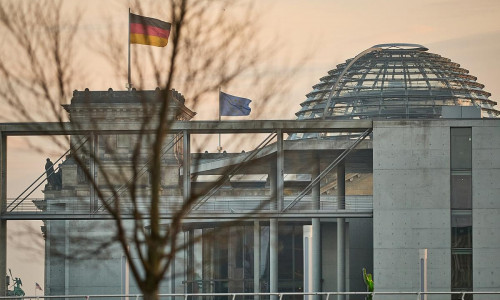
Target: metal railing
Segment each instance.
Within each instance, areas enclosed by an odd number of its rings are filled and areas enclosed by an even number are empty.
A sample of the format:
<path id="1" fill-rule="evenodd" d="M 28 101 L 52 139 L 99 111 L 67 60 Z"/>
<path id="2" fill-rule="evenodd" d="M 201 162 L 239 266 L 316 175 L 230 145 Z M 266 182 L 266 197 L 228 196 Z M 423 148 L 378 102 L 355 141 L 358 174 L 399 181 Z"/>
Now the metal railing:
<path id="1" fill-rule="evenodd" d="M 47 181 L 49 177 L 54 176 L 60 169 L 58 165 L 59 161 L 61 164 L 65 161 L 62 159 L 72 151 L 72 148 L 70 148 L 55 161 L 52 165 L 52 173 L 47 170 L 44 172 L 27 187 L 23 192 L 7 205 L 6 210 L 7 211 L 11 212 L 17 209 L 21 205 L 23 205 L 24 201 L 28 199 L 39 187 Z M 89 139 L 86 137 L 80 140 L 77 144 L 79 144 L 74 151 L 78 151 Z"/>
<path id="2" fill-rule="evenodd" d="M 389 291 L 385 292 L 305 292 L 289 292 L 267 293 L 186 293 L 158 294 L 159 299 L 168 297 L 171 299 L 181 299 L 185 300 L 196 299 L 200 299 L 199 297 L 203 297 L 202 299 L 220 299 L 233 300 L 248 299 L 252 298 L 257 299 L 267 298 L 283 300 L 299 297 L 318 296 L 322 296 L 322 299 L 329 300 L 334 300 L 341 296 L 351 296 L 355 295 L 366 296 L 370 295 L 375 299 L 384 299 L 384 296 L 394 299 L 414 299 L 420 300 L 424 296 L 430 298 L 433 296 L 450 296 L 454 295 L 460 297 L 460 299 L 465 300 L 468 295 L 476 296 L 483 295 L 496 295 L 493 299 L 500 299 L 500 291 L 470 292 L 392 292 Z M 18 297 L 20 296 L 6 296 L 0 297 L 0 299 L 64 299 L 76 299 L 89 300 L 97 298 L 117 298 L 131 300 L 138 300 L 144 298 L 142 294 L 124 294 L 90 295 L 57 295 L 49 296 L 41 295 Z M 393 296 L 399 296 L 395 298 Z"/>
<path id="3" fill-rule="evenodd" d="M 89 199 L 82 197 L 70 197 L 56 200 L 37 198 L 28 198 L 17 206 L 15 210 L 3 214 L 12 214 L 25 213 L 42 214 L 46 213 L 55 214 L 76 214 L 89 213 L 90 209 L 90 204 Z M 269 196 L 264 195 L 260 196 L 250 196 L 234 197 L 214 196 L 208 201 L 199 206 L 197 211 L 202 212 L 247 212 L 259 208 L 262 210 L 270 210 L 270 201 Z M 346 211 L 364 211 L 373 209 L 373 196 L 346 196 L 344 205 Z M 338 210 L 337 201 L 336 196 L 328 195 L 323 195 L 320 204 L 320 210 L 327 211 L 334 211 Z M 168 201 L 163 201 L 160 205 L 162 210 L 169 211 L 174 211 L 181 209 L 183 202 L 182 197 L 169 197 Z M 303 198 L 300 203 L 296 204 L 294 208 L 289 210 L 290 212 L 304 210 L 313 210 L 314 206 L 309 196 Z M 125 213 L 132 208 L 132 204 L 122 200 L 121 207 Z M 286 196 L 283 203 L 287 205 L 296 198 L 293 196 Z M 9 198 L 7 204 L 16 200 L 13 198 Z M 143 208 L 147 209 L 147 201 L 144 201 Z"/>

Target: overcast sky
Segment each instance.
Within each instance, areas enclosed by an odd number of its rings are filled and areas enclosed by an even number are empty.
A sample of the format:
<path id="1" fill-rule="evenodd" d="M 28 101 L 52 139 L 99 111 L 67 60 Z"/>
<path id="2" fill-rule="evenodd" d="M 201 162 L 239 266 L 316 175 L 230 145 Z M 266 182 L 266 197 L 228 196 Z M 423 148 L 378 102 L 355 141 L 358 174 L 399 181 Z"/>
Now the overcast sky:
<path id="1" fill-rule="evenodd" d="M 261 40 L 277 40 L 287 59 L 293 65 L 307 52 L 309 59 L 293 72 L 280 63 L 269 64 L 269 74 L 276 76 L 287 76 L 292 83 L 288 92 L 276 97 L 274 105 L 279 109 L 258 111 L 258 101 L 251 88 L 240 84 L 227 92 L 250 98 L 257 109 L 251 118 L 270 119 L 292 119 L 300 104 L 313 85 L 330 70 L 343 61 L 376 44 L 387 43 L 417 43 L 428 47 L 430 52 L 439 54 L 460 64 L 485 85 L 485 90 L 492 93 L 491 100 L 500 101 L 500 88 L 498 71 L 500 67 L 500 0 L 420 0 L 416 1 L 386 0 L 381 1 L 369 0 L 278 0 L 270 1 L 258 0 L 257 4 L 261 18 L 254 22 Z M 46 156 L 57 160 L 58 154 L 49 149 L 35 155 L 18 139 L 9 139 L 8 190 L 9 197 L 14 197 L 42 173 Z M 108 20 L 126 34 L 128 18 L 128 1 L 95 0 L 83 1 L 66 0 L 68 7 L 78 3 L 84 10 L 82 28 L 88 32 L 102 32 Z M 39 249 L 24 251 L 27 247 L 9 241 L 8 254 L 8 266 L 15 274 L 23 279 L 25 291 L 30 295 L 34 295 L 34 281 L 43 286 L 43 250 Z M 124 89 L 125 83 L 105 74 L 100 63 L 93 63 L 94 57 L 90 55 L 86 58 L 89 62 L 85 69 L 90 78 L 75 88 L 81 90 L 88 86 L 91 90 Z M 196 120 L 217 119 L 217 97 L 215 93 L 212 100 L 197 108 Z M 21 226 L 19 222 L 9 222 L 9 236 L 13 237 Z M 144 7 L 144 14 L 169 21 L 156 11 Z M 228 10 L 228 18 L 237 18 L 238 14 Z M 41 222 L 33 225 L 38 231 Z M 165 51 L 160 47 L 155 51 Z M 39 191 L 35 196 L 43 196 Z"/>

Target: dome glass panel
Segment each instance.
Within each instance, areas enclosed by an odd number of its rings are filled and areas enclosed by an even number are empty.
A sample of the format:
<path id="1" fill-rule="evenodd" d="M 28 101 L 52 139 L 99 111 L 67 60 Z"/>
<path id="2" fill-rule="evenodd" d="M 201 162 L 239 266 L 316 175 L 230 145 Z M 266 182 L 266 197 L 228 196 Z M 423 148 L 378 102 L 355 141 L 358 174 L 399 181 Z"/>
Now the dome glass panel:
<path id="1" fill-rule="evenodd" d="M 311 119 L 315 118 L 332 119 L 400 118 L 408 119 L 413 118 L 441 118 L 443 106 L 476 106 L 481 108 L 481 117 L 498 117 L 500 112 L 494 107 L 497 103 L 489 99 L 490 93 L 483 90 L 484 86 L 476 81 L 476 77 L 469 75 L 469 71 L 448 59 L 436 54 L 430 53 L 426 47 L 414 44 L 384 44 L 376 45 L 333 69 L 316 84 L 301 105 L 301 110 L 296 113 L 298 119 Z"/>

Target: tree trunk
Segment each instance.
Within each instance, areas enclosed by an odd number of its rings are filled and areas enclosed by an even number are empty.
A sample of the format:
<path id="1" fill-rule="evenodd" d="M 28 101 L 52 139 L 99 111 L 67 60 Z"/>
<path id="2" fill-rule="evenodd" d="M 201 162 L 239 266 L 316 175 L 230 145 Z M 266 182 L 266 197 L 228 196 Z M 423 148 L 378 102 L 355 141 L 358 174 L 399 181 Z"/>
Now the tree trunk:
<path id="1" fill-rule="evenodd" d="M 159 300 L 158 291 L 157 289 L 153 291 L 143 291 L 143 299 L 146 300 Z"/>

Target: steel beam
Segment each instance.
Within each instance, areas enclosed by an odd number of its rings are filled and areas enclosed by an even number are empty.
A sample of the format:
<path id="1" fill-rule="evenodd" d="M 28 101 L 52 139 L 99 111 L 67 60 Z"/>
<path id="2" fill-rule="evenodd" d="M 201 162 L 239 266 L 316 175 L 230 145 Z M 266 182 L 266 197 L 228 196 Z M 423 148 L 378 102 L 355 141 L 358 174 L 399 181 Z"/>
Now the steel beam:
<path id="1" fill-rule="evenodd" d="M 284 213 L 276 211 L 263 211 L 252 214 L 247 214 L 241 211 L 228 213 L 224 213 L 209 211 L 201 211 L 191 212 L 182 218 L 186 220 L 195 220 L 211 218 L 220 220 L 251 219 L 267 219 L 272 218 L 304 220 L 310 218 L 369 218 L 373 217 L 373 213 L 370 208 L 365 210 L 339 210 L 325 211 L 305 210 L 293 212 L 293 211 Z M 93 214 L 87 213 L 34 213 L 26 213 L 20 212 L 18 213 L 9 213 L 0 215 L 0 220 L 108 220 L 113 219 L 112 216 L 106 213 L 97 213 Z M 171 213 L 160 214 L 160 218 L 166 220 L 172 219 L 175 215 Z M 128 219 L 134 219 L 134 216 L 130 214 L 124 214 L 120 217 L 125 220 Z M 149 218 L 145 214 L 144 219 Z"/>
<path id="2" fill-rule="evenodd" d="M 368 128 L 372 128 L 372 120 L 339 120 L 335 122 L 328 120 L 246 120 L 244 121 L 176 121 L 168 130 L 171 132 L 181 132 L 186 130 L 191 134 L 243 133 L 270 133 L 280 128 L 284 133 L 315 132 L 362 132 Z M 5 135 L 14 136 L 59 135 L 84 135 L 94 131 L 98 131 L 102 134 L 111 134 L 115 133 L 124 134 L 128 133 L 132 134 L 153 132 L 156 128 L 153 122 L 150 127 L 145 129 L 140 127 L 144 124 L 130 123 L 123 123 L 105 122 L 86 124 L 79 124 L 75 126 L 68 122 L 64 123 L 52 122 L 39 122 L 37 123 L 0 123 L 0 129 Z"/>

